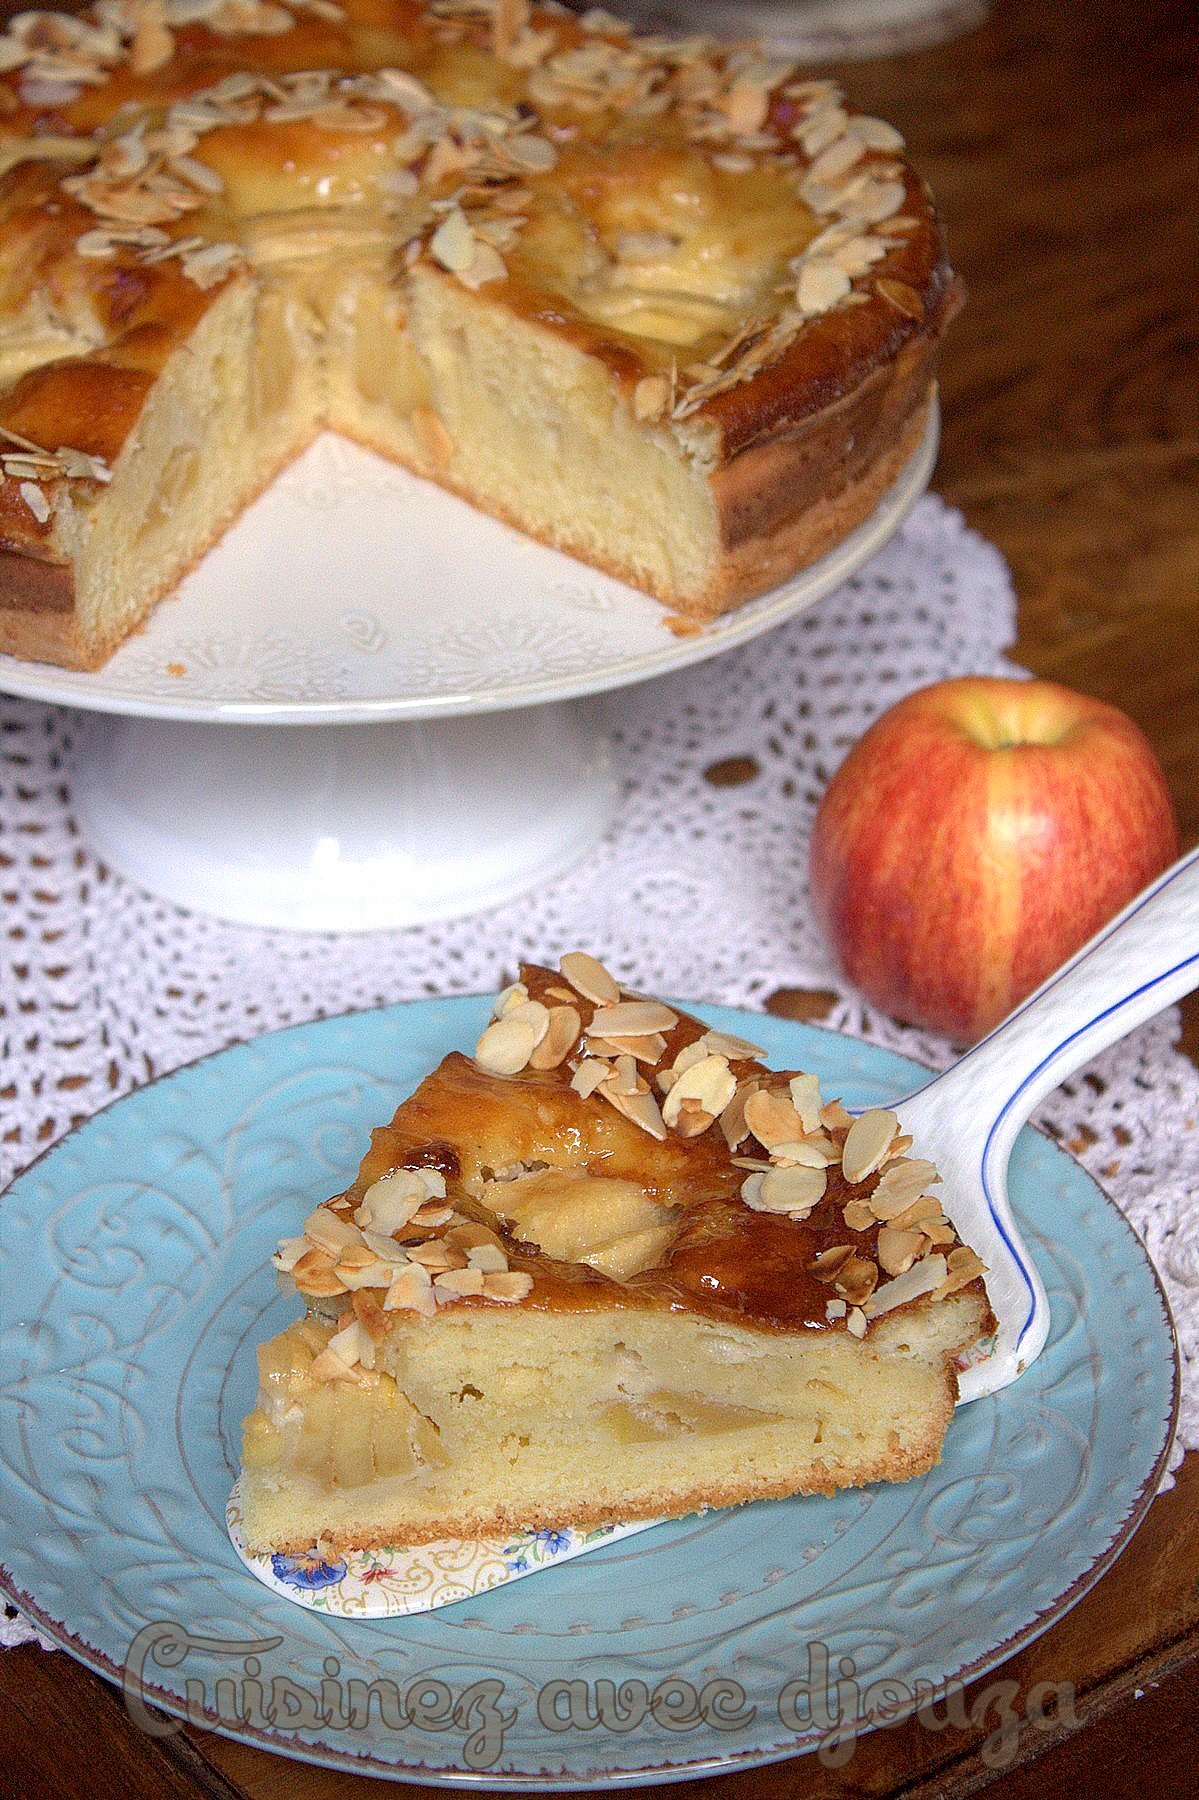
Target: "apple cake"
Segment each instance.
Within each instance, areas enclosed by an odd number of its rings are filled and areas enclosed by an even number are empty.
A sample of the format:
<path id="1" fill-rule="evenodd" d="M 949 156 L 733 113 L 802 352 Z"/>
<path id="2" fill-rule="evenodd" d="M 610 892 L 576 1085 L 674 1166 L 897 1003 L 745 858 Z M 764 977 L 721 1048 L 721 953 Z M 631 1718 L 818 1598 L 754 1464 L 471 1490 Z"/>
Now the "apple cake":
<path id="1" fill-rule="evenodd" d="M 956 1361 L 994 1330 L 978 1257 L 960 1242 L 935 1195 L 936 1169 L 912 1151 L 894 1112 L 876 1107 L 854 1118 L 806 1073 L 768 1071 L 755 1046 L 624 988 L 589 955 L 572 953 L 558 971 L 528 966 L 502 996 L 472 1055 L 450 1053 L 373 1137 L 352 1187 L 316 1208 L 273 1258 L 281 1281 L 306 1301 L 306 1315 L 259 1348 L 259 1398 L 244 1427 L 242 1494 L 245 1540 L 252 1549 L 364 1548 L 549 1526 L 592 1526 L 920 1474 L 936 1463 L 956 1397 Z"/>
<path id="2" fill-rule="evenodd" d="M 86 13 L 21 12 L 0 38 L 0 650 L 77 667 L 97 668 L 272 478 L 324 427 L 363 443 L 526 531 L 703 620 L 766 589 L 819 555 L 866 518 L 920 441 L 934 385 L 936 349 L 957 298 L 934 209 L 892 126 L 849 110 L 838 87 L 750 47 L 636 36 L 614 17 L 506 0 L 98 0 Z"/>

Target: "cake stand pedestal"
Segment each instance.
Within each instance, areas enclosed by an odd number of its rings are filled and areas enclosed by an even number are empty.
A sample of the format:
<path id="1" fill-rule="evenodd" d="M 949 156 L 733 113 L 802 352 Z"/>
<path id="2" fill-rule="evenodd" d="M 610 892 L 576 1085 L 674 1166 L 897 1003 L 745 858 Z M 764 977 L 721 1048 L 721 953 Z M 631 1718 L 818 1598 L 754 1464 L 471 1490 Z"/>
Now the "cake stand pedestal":
<path id="1" fill-rule="evenodd" d="M 893 535 L 927 484 L 937 452 L 934 415 L 920 448 L 868 521 L 818 563 L 776 590 L 701 629 L 674 630 L 659 603 L 485 517 L 457 498 L 334 436 L 320 438 L 243 516 L 178 591 L 98 674 L 77 673 L 0 657 L 0 689 L 83 709 L 72 799 L 85 837 L 113 868 L 156 896 L 240 923 L 305 930 L 354 931 L 417 925 L 482 910 L 546 882 L 586 854 L 611 822 L 620 798 L 607 743 L 587 697 L 716 656 L 778 624 L 837 588 Z"/>
<path id="2" fill-rule="evenodd" d="M 102 859 L 139 886 L 182 906 L 241 923 L 316 931 L 358 931 L 428 923 L 498 905 L 558 874 L 593 848 L 615 814 L 618 796 L 606 737 L 589 722 L 586 703 L 564 703 L 474 718 L 332 726 L 298 731 L 97 716 L 85 726 L 72 793 L 81 830 Z"/>

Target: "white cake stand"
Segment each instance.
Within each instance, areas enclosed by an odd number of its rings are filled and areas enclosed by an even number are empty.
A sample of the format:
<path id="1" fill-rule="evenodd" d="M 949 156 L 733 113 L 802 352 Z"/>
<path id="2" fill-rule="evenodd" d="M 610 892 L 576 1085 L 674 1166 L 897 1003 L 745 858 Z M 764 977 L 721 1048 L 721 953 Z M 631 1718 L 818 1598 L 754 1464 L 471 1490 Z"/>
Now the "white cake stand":
<path id="1" fill-rule="evenodd" d="M 659 603 L 484 516 L 453 496 L 334 436 L 324 436 L 256 502 L 142 632 L 93 675 L 0 657 L 0 690 L 85 710 L 72 793 L 81 830 L 111 866 L 154 895 L 231 920 L 272 927 L 338 931 L 401 927 L 475 912 L 535 887 L 583 856 L 608 826 L 620 800 L 606 741 L 585 698 L 711 657 L 776 625 L 835 589 L 891 537 L 926 486 L 936 457 L 935 417 L 920 448 L 869 521 L 830 554 L 789 583 L 693 635 L 675 635 Z"/>

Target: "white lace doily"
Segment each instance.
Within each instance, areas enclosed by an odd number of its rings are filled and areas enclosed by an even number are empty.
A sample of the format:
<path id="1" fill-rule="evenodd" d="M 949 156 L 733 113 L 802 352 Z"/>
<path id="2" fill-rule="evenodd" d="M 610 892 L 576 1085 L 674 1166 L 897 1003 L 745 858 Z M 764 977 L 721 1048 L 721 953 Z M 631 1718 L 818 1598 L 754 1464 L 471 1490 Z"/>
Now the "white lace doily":
<path id="1" fill-rule="evenodd" d="M 362 936 L 298 935 L 227 925 L 152 899 L 105 871 L 79 839 L 70 807 L 72 714 L 37 703 L 0 699 L 0 1015 L 7 1038 L 0 1092 L 0 1179 L 6 1181 L 79 1118 L 156 1075 L 233 1041 L 310 1018 L 422 995 L 489 991 L 510 978 L 521 958 L 550 958 L 581 944 L 649 990 L 753 1007 L 782 987 L 814 987 L 839 994 L 829 1022 L 941 1066 L 951 1055 L 946 1044 L 877 1015 L 843 985 L 809 917 L 805 894 L 807 843 L 815 805 L 834 768 L 873 718 L 907 691 L 938 678 L 971 672 L 1020 673 L 1002 654 L 1014 635 L 1015 600 L 1003 559 L 940 501 L 926 496 L 896 539 L 847 586 L 786 626 L 697 668 L 614 693 L 595 703 L 615 738 L 627 793 L 617 823 L 583 866 L 520 901 L 461 922 Z M 1118 1202 L 1147 1244 L 1173 1305 L 1185 1365 L 1180 1445 L 1199 1448 L 1199 1229 L 1190 1196 L 1199 1191 L 1199 1071 L 1174 1048 L 1178 1015 L 1169 1011 L 1114 1048 L 1042 1108 L 1037 1121 L 1070 1148 Z M 706 772 L 725 762 L 752 778 L 718 786 Z M 0 1616 L 0 1643 L 29 1630 Z"/>

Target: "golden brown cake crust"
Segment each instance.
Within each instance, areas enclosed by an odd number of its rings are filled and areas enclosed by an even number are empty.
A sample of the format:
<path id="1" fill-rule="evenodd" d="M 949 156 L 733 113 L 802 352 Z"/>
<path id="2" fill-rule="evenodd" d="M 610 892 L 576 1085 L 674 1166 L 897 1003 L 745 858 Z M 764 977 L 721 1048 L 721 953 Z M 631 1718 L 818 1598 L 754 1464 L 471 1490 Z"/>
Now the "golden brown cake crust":
<path id="1" fill-rule="evenodd" d="M 589 359 L 629 424 L 685 468 L 712 517 L 712 544 L 684 571 L 561 516 L 548 523 L 478 477 L 468 453 L 446 468 L 357 422 L 346 429 L 499 514 L 700 618 L 737 604 L 812 560 L 867 516 L 917 440 L 934 385 L 937 345 L 957 300 L 934 210 L 889 126 L 849 113 L 833 85 L 733 46 L 640 44 L 614 25 L 482 0 L 326 0 L 316 9 L 269 0 L 216 0 L 185 28 L 140 0 L 113 0 L 83 23 L 57 14 L 24 14 L 0 41 L 0 642 L 19 654 L 94 666 L 205 547 L 196 534 L 115 620 L 74 586 L 93 517 L 121 504 L 118 489 L 158 382 L 230 281 L 287 284 L 286 258 L 316 255 L 313 219 L 330 221 L 323 270 L 303 304 L 345 278 L 359 251 L 385 270 L 403 313 L 415 275 L 433 269 L 479 301 Z M 315 389 L 297 439 L 311 437 L 326 419 Z M 444 441 L 437 397 L 415 396 Z M 327 321 L 317 321 L 307 354 L 318 356 Z"/>

